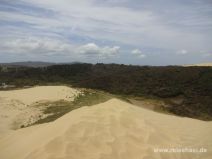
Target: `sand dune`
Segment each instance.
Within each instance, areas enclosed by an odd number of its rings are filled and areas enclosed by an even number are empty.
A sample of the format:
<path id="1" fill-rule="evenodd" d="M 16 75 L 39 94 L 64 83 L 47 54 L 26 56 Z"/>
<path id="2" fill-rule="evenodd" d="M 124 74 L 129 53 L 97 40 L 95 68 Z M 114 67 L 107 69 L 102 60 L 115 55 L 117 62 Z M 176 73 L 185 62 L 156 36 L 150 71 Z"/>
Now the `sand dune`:
<path id="1" fill-rule="evenodd" d="M 38 86 L 40 87 L 35 87 L 26 89 L 7 91 L 0 91 L 0 136 L 4 134 L 14 130 L 15 129 L 20 128 L 21 125 L 27 125 L 31 123 L 33 123 L 40 118 L 46 116 L 44 115 L 43 115 L 40 107 L 36 107 L 35 105 L 45 101 L 53 101 L 64 100 L 71 101 L 73 100 L 75 95 L 79 93 L 80 92 L 75 89 L 73 89 L 69 87 L 63 86 Z"/>
<path id="2" fill-rule="evenodd" d="M 198 63 L 200 64 L 196 64 L 184 65 L 185 66 L 208 66 L 206 67 L 211 66 L 212 66 L 212 63 Z"/>
<path id="3" fill-rule="evenodd" d="M 11 91 L 0 91 L 0 97 L 3 98 L 11 99 L 20 101 L 21 102 L 28 105 L 39 101 L 46 101 L 44 100 L 51 101 L 55 101 L 63 99 L 69 101 L 73 100 L 73 96 L 75 95 L 77 91 L 76 90 L 69 87 L 63 86 L 37 86 L 39 87 L 34 87 L 26 89 L 15 90 Z"/>
<path id="4" fill-rule="evenodd" d="M 209 159 L 212 155 L 211 148 L 212 150 L 212 123 L 191 119 L 161 114 L 148 110 L 134 106 L 116 99 L 109 100 L 111 101 L 89 107 L 84 107 L 77 109 L 50 123 L 34 126 L 18 130 L 0 139 L 0 158 L 5 159 L 89 159 L 164 159 L 170 159 L 174 158 L 179 159 Z M 186 148 L 184 147 L 205 148 L 209 152 L 203 153 L 158 153 L 154 152 L 154 148 Z"/>

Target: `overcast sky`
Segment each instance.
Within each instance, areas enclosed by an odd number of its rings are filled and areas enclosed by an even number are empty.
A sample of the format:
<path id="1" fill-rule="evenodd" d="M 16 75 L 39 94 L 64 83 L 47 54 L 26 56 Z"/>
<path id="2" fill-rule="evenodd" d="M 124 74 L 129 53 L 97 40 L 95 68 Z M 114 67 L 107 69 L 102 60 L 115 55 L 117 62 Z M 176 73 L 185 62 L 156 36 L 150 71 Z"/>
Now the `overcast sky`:
<path id="1" fill-rule="evenodd" d="M 212 62 L 212 0 L 0 0 L 0 62 L 29 61 L 71 62 L 74 61 L 98 63 L 96 62 L 148 65 L 170 65 Z"/>

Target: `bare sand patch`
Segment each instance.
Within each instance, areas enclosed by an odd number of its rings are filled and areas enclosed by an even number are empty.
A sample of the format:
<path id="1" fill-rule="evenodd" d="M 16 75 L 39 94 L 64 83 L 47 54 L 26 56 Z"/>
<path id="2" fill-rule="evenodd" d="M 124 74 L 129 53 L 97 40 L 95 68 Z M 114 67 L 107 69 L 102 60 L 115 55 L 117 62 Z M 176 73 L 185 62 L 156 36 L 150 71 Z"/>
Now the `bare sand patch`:
<path id="1" fill-rule="evenodd" d="M 26 105 L 28 104 L 28 105 L 32 104 L 36 102 L 48 100 L 46 101 L 55 101 L 63 99 L 68 101 L 72 101 L 74 98 L 74 94 L 75 96 L 77 92 L 76 89 L 73 89 L 69 87 L 63 86 L 37 86 L 39 87 L 34 87 L 30 88 L 17 90 L 5 91 L 0 91 L 0 97 L 3 98 L 15 100 L 17 100 Z"/>
<path id="2" fill-rule="evenodd" d="M 74 110 L 53 122 L 20 129 L 12 133 L 7 135 L 0 139 L 0 158 L 7 159 L 84 159 L 82 158 L 91 159 L 165 159 L 209 159 L 212 155 L 211 149 L 212 149 L 211 135 L 212 131 L 212 122 L 208 122 L 162 114 L 142 108 L 136 107 L 128 103 L 126 103 L 117 99 L 113 99 L 103 103 L 89 107 L 84 107 Z M 153 148 L 171 148 L 173 147 L 178 147 L 205 148 L 209 152 L 203 153 L 155 153 Z"/>
<path id="3" fill-rule="evenodd" d="M 59 101 L 57 100 L 73 101 L 75 96 L 80 92 L 75 89 L 73 89 L 69 87 L 63 86 L 37 86 L 39 87 L 35 87 L 24 89 L 16 90 L 4 91 L 0 91 L 0 136 L 3 134 L 8 133 L 13 130 L 16 129 L 20 128 L 22 125 L 26 125 L 32 123 L 41 118 L 45 117 L 45 115 L 43 115 L 41 111 L 41 107 L 36 107 L 36 105 L 46 101 Z"/>

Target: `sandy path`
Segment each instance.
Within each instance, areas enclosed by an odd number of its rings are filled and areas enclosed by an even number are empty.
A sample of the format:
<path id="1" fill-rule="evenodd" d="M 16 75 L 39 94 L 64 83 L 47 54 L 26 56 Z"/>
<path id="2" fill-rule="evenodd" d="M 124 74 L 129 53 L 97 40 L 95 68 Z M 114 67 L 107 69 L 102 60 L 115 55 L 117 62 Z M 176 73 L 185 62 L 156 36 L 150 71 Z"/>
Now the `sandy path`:
<path id="1" fill-rule="evenodd" d="M 145 109 L 134 106 L 116 99 L 109 100 L 111 101 L 89 107 L 82 107 L 71 112 L 51 123 L 39 125 L 18 130 L 13 133 L 6 136 L 0 140 L 0 158 L 7 159 L 84 159 L 82 158 L 91 159 L 163 159 L 209 159 L 212 155 L 211 148 L 212 150 L 212 122 L 207 122 L 186 118 L 182 118 L 158 113 Z M 154 153 L 154 148 L 174 148 L 176 147 L 184 147 L 203 148 L 207 149 L 208 153 Z"/>
<path id="2" fill-rule="evenodd" d="M 64 100 L 71 101 L 73 100 L 75 95 L 79 93 L 80 92 L 75 89 L 73 89 L 69 87 L 63 86 L 38 86 L 40 87 L 35 87 L 26 89 L 7 91 L 0 91 L 0 136 L 20 127 L 22 125 L 26 124 L 26 125 L 34 122 L 39 119 L 43 115 L 40 109 L 42 109 L 34 106 L 34 105 L 40 103 L 38 102 Z"/>

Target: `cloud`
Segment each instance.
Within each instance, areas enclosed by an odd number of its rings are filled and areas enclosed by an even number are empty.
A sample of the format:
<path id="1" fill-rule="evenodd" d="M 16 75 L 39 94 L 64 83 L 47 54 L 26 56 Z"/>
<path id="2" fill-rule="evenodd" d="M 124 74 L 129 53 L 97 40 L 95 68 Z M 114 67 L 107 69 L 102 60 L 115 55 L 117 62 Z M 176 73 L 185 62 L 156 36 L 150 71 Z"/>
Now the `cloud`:
<path id="1" fill-rule="evenodd" d="M 54 55 L 74 57 L 85 57 L 83 58 L 95 57 L 97 56 L 101 58 L 107 58 L 116 56 L 119 53 L 120 47 L 118 46 L 109 47 L 111 46 L 105 46 L 101 47 L 94 43 L 89 43 L 84 45 L 80 45 L 70 44 L 69 41 L 63 39 L 59 39 L 36 37 L 30 37 L 26 38 L 22 38 L 14 39 L 0 40 L 0 48 L 2 48 L 1 52 L 8 54 L 19 55 L 29 55 L 45 56 Z"/>
<path id="2" fill-rule="evenodd" d="M 131 54 L 134 55 L 139 58 L 145 58 L 147 56 L 140 51 L 142 50 L 136 49 L 135 49 L 131 51 Z"/>
<path id="3" fill-rule="evenodd" d="M 110 57 L 112 57 L 118 54 L 119 52 L 120 47 L 119 46 L 115 46 L 111 47 L 107 46 L 101 47 L 97 45 L 94 43 L 88 43 L 88 44 L 81 46 L 76 49 L 76 52 L 78 52 L 83 55 L 90 56 L 97 56 L 105 58 Z"/>
<path id="4" fill-rule="evenodd" d="M 153 4 L 142 1 L 138 1 L 136 4 L 142 9 L 134 9 L 129 0 L 119 1 L 117 0 L 116 3 L 111 3 L 113 2 L 108 0 L 106 4 L 101 1 L 102 5 L 93 0 L 81 0 L 77 1 L 71 0 L 64 0 L 60 1 L 56 0 L 33 0 L 29 1 L 25 0 L 18 0 L 13 4 L 8 2 L 6 8 L 13 6 L 13 12 L 6 10 L 0 10 L 1 17 L 0 20 L 10 22 L 16 22 L 30 24 L 29 28 L 36 34 L 36 30 L 38 31 L 49 32 L 68 35 L 73 32 L 83 37 L 87 36 L 94 39 L 113 41 L 130 45 L 138 46 L 141 44 L 146 47 L 154 47 L 177 50 L 180 46 L 185 47 L 186 45 L 192 49 L 199 49 L 211 45 L 206 41 L 211 41 L 208 35 L 203 32 L 204 28 L 212 26 L 210 14 L 205 11 L 210 9 L 210 5 L 200 4 L 192 6 L 182 4 L 176 1 L 169 3 L 167 2 L 170 8 L 162 9 L 165 7 L 159 3 Z M 169 16 L 165 11 L 169 12 L 173 16 Z M 158 14 L 158 9 L 164 11 Z M 175 5 L 176 5 L 181 9 L 176 9 Z M 40 16 L 35 16 L 39 13 Z M 178 16 L 184 13 L 183 16 Z M 193 30 L 194 27 L 197 30 Z"/>
<path id="5" fill-rule="evenodd" d="M 2 49 L 1 51 L 8 54 L 25 54 L 23 55 L 32 54 L 38 54 L 36 55 L 43 54 L 48 55 L 65 53 L 66 52 L 71 52 L 69 51 L 73 49 L 73 46 L 67 42 L 62 41 L 57 39 L 44 38 L 38 37 L 26 37 L 28 38 L 22 37 L 24 38 L 2 40 L 0 46 Z"/>
<path id="6" fill-rule="evenodd" d="M 176 52 L 178 55 L 184 55 L 188 54 L 188 51 L 184 49 L 180 50 Z"/>
<path id="7" fill-rule="evenodd" d="M 186 48 L 193 57 L 188 59 L 190 61 L 197 59 L 200 55 L 191 53 L 205 49 L 207 53 L 212 51 L 212 47 L 211 43 L 212 39 L 211 23 L 212 15 L 211 13 L 212 5 L 209 1 L 202 1 L 186 0 L 186 2 L 177 0 L 170 1 L 168 0 L 158 0 L 157 2 L 141 0 L 126 0 L 98 0 L 44 0 L 18 0 L 14 1 L 2 0 L 0 7 L 0 32 L 1 36 L 0 49 L 2 54 L 7 57 L 6 52 L 17 53 L 33 54 L 38 56 L 47 52 L 50 54 L 77 56 L 76 50 L 81 52 L 80 56 L 85 57 L 110 57 L 117 54 L 119 50 L 118 45 L 122 48 L 126 48 L 125 52 L 129 52 L 129 48 L 142 48 L 151 52 L 160 53 L 160 57 L 150 58 L 150 64 L 159 63 L 164 64 L 164 59 L 171 58 L 176 54 L 176 51 L 182 48 Z M 116 62 L 128 63 L 129 59 L 123 54 Z M 5 41 L 13 42 L 13 49 L 8 44 L 6 47 Z M 140 58 L 144 58 L 146 55 L 140 53 Z M 29 39 L 27 37 L 39 37 L 37 40 L 33 38 Z M 173 62 L 182 62 L 174 58 Z M 161 1 L 165 1 L 166 5 L 162 5 Z M 89 45 L 92 41 L 95 45 Z M 180 51 L 179 54 L 187 54 Z M 67 56 L 64 56 L 65 61 Z"/>

